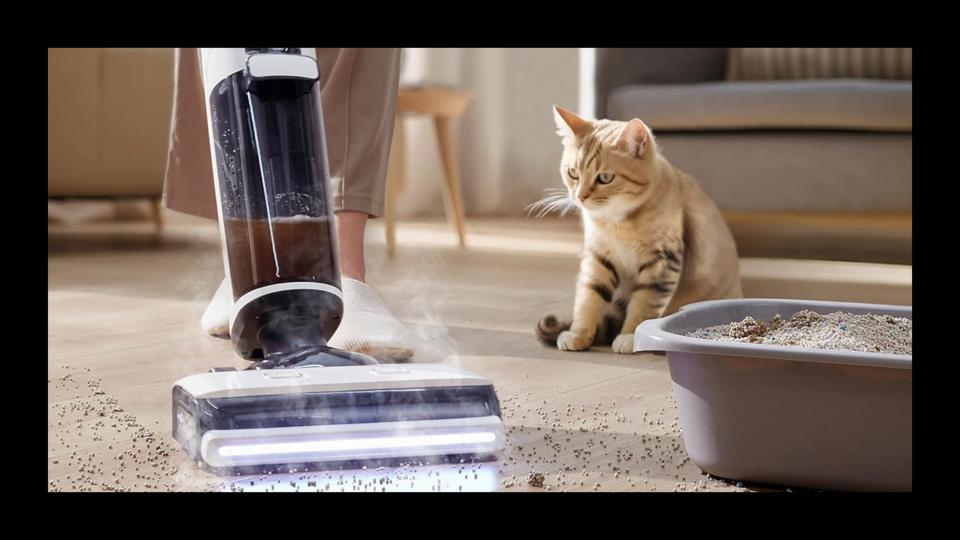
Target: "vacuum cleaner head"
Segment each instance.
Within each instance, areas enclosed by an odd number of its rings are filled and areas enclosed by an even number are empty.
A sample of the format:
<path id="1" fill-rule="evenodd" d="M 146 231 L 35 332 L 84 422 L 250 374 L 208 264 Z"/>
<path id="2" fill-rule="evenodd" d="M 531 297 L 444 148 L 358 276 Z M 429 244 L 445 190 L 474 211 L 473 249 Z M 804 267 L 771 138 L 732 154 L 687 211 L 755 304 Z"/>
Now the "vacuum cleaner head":
<path id="1" fill-rule="evenodd" d="M 442 364 L 371 365 L 329 367 L 315 366 L 274 369 L 215 372 L 188 376 L 176 382 L 173 391 L 173 436 L 200 466 L 219 474 L 245 474 L 250 472 L 303 470 L 339 464 L 393 462 L 401 458 L 434 461 L 439 458 L 462 457 L 485 460 L 503 448 L 505 435 L 498 400 L 491 381 L 463 369 Z"/>

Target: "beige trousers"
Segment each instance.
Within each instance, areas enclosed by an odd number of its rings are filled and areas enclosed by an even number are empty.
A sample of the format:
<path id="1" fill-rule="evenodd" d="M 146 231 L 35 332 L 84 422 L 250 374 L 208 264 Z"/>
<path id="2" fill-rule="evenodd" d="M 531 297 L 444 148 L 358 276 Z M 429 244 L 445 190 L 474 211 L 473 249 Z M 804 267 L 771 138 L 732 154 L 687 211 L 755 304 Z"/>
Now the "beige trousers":
<path id="1" fill-rule="evenodd" d="M 362 211 L 376 218 L 383 214 L 386 173 L 394 125 L 400 65 L 400 49 L 345 48 L 341 49 L 316 49 L 320 75 L 321 93 L 334 210 Z M 164 189 L 164 204 L 172 210 L 217 220 L 217 212 L 198 49 L 183 48 L 176 51 L 176 76 L 173 117 Z"/>

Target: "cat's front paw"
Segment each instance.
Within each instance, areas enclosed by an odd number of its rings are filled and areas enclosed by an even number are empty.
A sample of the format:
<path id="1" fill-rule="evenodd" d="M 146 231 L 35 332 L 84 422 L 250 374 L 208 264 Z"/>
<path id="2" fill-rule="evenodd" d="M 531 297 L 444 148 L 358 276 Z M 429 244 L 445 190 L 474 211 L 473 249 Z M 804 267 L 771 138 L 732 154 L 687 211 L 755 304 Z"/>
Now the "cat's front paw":
<path id="1" fill-rule="evenodd" d="M 579 351 L 587 349 L 591 344 L 591 342 L 585 338 L 568 330 L 560 333 L 557 339 L 557 346 L 559 350 L 566 351 Z"/>
<path id="2" fill-rule="evenodd" d="M 630 354 L 634 353 L 634 334 L 625 333 L 617 336 L 612 343 L 612 349 L 615 353 L 626 354 Z"/>

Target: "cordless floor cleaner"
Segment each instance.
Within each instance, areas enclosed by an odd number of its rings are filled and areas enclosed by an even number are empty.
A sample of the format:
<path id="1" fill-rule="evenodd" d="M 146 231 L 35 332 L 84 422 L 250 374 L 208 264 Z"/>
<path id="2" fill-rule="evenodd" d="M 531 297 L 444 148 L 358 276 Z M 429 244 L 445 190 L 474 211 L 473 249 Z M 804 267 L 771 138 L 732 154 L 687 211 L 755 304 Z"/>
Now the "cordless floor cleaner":
<path id="1" fill-rule="evenodd" d="M 252 362 L 246 369 L 220 368 L 179 379 L 173 387 L 173 436 L 200 466 L 221 474 L 289 468 L 303 470 L 336 462 L 448 457 L 489 458 L 503 447 L 504 432 L 498 400 L 491 381 L 468 371 L 444 364 L 383 365 L 368 356 L 331 348 L 326 344 L 339 325 L 343 309 L 320 94 L 320 76 L 314 48 L 218 48 L 201 50 L 201 64 L 218 209 L 223 262 L 233 301 L 229 322 L 231 340 L 238 355 Z"/>

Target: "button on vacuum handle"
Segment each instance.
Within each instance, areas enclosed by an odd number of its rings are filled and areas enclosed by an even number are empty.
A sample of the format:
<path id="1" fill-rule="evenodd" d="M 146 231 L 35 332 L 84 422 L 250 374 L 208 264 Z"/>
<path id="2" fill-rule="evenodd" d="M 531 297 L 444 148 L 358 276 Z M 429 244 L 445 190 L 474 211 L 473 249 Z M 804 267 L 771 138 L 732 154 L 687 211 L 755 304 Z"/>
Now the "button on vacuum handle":
<path id="1" fill-rule="evenodd" d="M 263 371 L 263 375 L 265 378 L 274 380 L 279 379 L 288 379 L 305 377 L 306 375 L 300 372 L 296 371 L 284 371 L 282 370 L 274 371 Z"/>
<path id="2" fill-rule="evenodd" d="M 251 54 L 268 53 L 295 54 L 301 54 L 301 48 L 245 48 L 245 53 L 249 55 Z"/>
<path id="3" fill-rule="evenodd" d="M 410 370 L 405 368 L 399 367 L 378 367 L 371 370 L 374 374 L 381 374 L 386 375 L 393 374 L 410 373 Z"/>
<path id="4" fill-rule="evenodd" d="M 319 79 L 319 69 L 316 60 L 309 56 L 296 54 L 261 53 L 247 57 L 245 72 L 245 87 L 249 91 L 250 87 L 255 81 L 276 79 L 299 80 L 316 83 Z"/>

